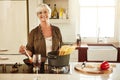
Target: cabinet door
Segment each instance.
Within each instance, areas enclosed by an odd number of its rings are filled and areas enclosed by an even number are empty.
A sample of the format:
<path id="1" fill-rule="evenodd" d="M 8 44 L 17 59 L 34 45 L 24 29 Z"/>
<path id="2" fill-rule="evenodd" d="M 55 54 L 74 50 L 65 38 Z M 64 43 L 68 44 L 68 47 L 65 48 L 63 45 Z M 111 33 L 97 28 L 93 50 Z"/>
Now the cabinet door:
<path id="1" fill-rule="evenodd" d="M 27 1 L 25 0 L 9 0 L 11 1 L 7 0 L 0 0 L 0 11 L 1 9 L 0 15 L 1 13 L 0 18 L 0 50 L 1 48 L 3 49 L 7 49 L 11 51 L 13 50 L 17 52 L 14 53 L 18 52 L 19 46 L 27 41 Z"/>
<path id="2" fill-rule="evenodd" d="M 79 54 L 78 53 L 79 58 L 79 62 L 82 62 L 87 61 L 87 49 L 89 48 L 85 47 L 85 48 L 80 47 L 78 48 Z"/>

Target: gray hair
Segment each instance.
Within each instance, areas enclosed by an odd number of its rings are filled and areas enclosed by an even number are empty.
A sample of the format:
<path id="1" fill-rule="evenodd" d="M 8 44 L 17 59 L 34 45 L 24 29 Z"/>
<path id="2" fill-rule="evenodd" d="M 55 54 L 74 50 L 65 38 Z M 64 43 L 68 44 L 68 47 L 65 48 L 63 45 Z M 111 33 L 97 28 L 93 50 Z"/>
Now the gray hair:
<path id="1" fill-rule="evenodd" d="M 37 6 L 36 13 L 40 12 L 43 8 L 46 8 L 51 16 L 51 11 L 50 7 L 46 4 L 40 4 Z"/>

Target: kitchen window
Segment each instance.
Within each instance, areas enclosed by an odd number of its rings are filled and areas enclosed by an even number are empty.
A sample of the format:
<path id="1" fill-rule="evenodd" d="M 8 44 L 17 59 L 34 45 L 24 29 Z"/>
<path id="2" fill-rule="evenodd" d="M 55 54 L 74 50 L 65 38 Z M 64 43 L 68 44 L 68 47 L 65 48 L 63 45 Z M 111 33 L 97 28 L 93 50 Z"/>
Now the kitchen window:
<path id="1" fill-rule="evenodd" d="M 114 38 L 115 28 L 115 15 L 116 7 L 116 3 L 115 1 L 117 0 L 79 0 L 80 8 L 80 26 L 79 31 L 81 35 L 81 37 L 83 37 L 90 38 L 88 37 L 97 38 Z"/>

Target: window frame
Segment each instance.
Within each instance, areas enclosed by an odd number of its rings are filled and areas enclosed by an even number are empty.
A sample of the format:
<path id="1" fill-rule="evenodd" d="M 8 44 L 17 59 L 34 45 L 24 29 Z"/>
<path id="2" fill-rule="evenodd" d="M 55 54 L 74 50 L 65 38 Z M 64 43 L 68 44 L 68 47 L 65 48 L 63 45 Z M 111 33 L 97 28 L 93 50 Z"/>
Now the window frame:
<path id="1" fill-rule="evenodd" d="M 115 8 L 115 17 L 114 30 L 114 37 L 97 37 L 99 36 L 95 37 L 82 37 L 81 35 L 82 41 L 83 42 L 98 42 L 96 43 L 100 42 L 104 42 L 105 39 L 107 39 L 107 42 L 118 42 L 119 40 L 119 35 L 118 37 L 119 31 L 117 23 L 118 25 L 118 20 L 117 22 L 118 18 L 117 19 L 118 15 L 119 11 L 118 12 L 119 8 L 118 10 L 119 5 L 118 2 L 120 0 L 116 0 L 115 5 L 116 3 Z M 78 19 L 79 21 L 79 27 L 77 27 L 77 32 L 80 33 L 80 18 Z M 80 13 L 80 7 L 82 7 L 84 6 L 80 6 L 80 3 L 79 5 L 79 15 Z M 99 40 L 98 41 L 98 39 L 99 39 Z"/>

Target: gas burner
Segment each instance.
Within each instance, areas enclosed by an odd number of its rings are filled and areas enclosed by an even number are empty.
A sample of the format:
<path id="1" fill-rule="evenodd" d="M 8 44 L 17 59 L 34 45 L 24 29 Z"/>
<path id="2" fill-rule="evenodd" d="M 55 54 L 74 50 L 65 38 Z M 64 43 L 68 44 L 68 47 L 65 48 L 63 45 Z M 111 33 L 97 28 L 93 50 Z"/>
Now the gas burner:
<path id="1" fill-rule="evenodd" d="M 70 69 L 70 65 L 66 66 L 59 67 L 53 66 L 48 66 L 48 71 L 49 73 L 58 74 L 65 74 L 69 73 Z"/>

